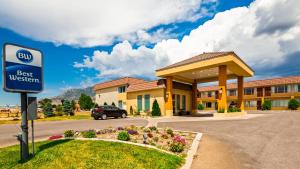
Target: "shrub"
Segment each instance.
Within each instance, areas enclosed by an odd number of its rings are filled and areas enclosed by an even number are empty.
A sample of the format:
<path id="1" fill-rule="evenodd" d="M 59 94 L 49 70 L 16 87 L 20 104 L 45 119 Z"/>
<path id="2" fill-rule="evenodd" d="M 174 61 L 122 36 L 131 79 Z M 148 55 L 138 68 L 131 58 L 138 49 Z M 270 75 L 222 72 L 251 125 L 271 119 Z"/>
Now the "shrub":
<path id="1" fill-rule="evenodd" d="M 116 106 L 114 102 L 112 102 L 112 106 Z"/>
<path id="2" fill-rule="evenodd" d="M 226 111 L 223 109 L 221 109 L 216 112 L 220 113 L 224 113 Z"/>
<path id="3" fill-rule="evenodd" d="M 152 131 L 156 131 L 157 129 L 157 127 L 153 126 L 149 126 L 151 127 L 147 127 Z"/>
<path id="4" fill-rule="evenodd" d="M 105 101 L 104 104 L 104 105 L 108 105 Z"/>
<path id="5" fill-rule="evenodd" d="M 87 138 L 96 138 L 96 134 L 95 130 L 87 130 L 89 131 L 85 131 L 81 132 L 82 137 Z"/>
<path id="6" fill-rule="evenodd" d="M 184 145 L 183 145 L 179 143 L 174 142 L 170 144 L 170 151 L 174 152 L 178 152 L 178 153 L 183 151 L 184 149 Z"/>
<path id="7" fill-rule="evenodd" d="M 151 111 L 152 116 L 161 116 L 161 111 L 158 103 L 156 99 L 155 99 L 152 106 L 152 113 Z"/>
<path id="8" fill-rule="evenodd" d="M 272 105 L 271 100 L 265 100 L 263 104 L 262 105 L 262 110 L 271 110 Z"/>
<path id="9" fill-rule="evenodd" d="M 167 134 L 163 133 L 161 135 L 162 138 L 167 139 L 169 138 Z"/>
<path id="10" fill-rule="evenodd" d="M 204 105 L 202 104 L 198 104 L 197 109 L 200 110 L 204 110 Z"/>
<path id="11" fill-rule="evenodd" d="M 130 136 L 127 131 L 123 131 L 119 132 L 117 138 L 119 139 L 117 140 L 128 141 L 130 140 Z"/>
<path id="12" fill-rule="evenodd" d="M 90 110 L 94 105 L 93 101 L 92 101 L 91 97 L 83 93 L 80 95 L 79 102 L 78 102 L 79 104 L 81 109 L 86 110 Z"/>
<path id="13" fill-rule="evenodd" d="M 74 130 L 66 130 L 64 133 L 64 137 L 73 137 L 75 134 Z"/>
<path id="14" fill-rule="evenodd" d="M 166 130 L 167 135 L 168 134 L 171 135 L 172 138 L 174 135 L 174 133 L 172 129 L 168 128 Z"/>
<path id="15" fill-rule="evenodd" d="M 290 99 L 288 103 L 288 108 L 292 110 L 297 110 L 300 106 L 300 102 L 293 98 L 294 99 Z"/>
<path id="16" fill-rule="evenodd" d="M 128 132 L 127 130 L 128 134 L 133 135 L 138 135 L 138 131 L 134 130 L 128 130 Z"/>
<path id="17" fill-rule="evenodd" d="M 117 130 L 124 130 L 124 128 L 122 127 L 117 127 Z"/>
<path id="18" fill-rule="evenodd" d="M 241 112 L 241 109 L 237 107 L 229 107 L 228 110 L 228 112 Z"/>
<path id="19" fill-rule="evenodd" d="M 151 133 L 147 133 L 147 136 L 150 138 L 154 137 L 153 136 L 153 134 Z"/>
<path id="20" fill-rule="evenodd" d="M 150 133 L 152 131 L 148 128 L 144 128 L 144 130 L 143 131 L 147 133 Z"/>
<path id="21" fill-rule="evenodd" d="M 158 143 L 159 139 L 158 137 L 154 137 L 153 139 L 156 143 L 157 141 Z"/>
<path id="22" fill-rule="evenodd" d="M 186 141 L 184 137 L 178 135 L 173 138 L 173 142 L 183 144 L 181 145 L 186 145 Z"/>
<path id="23" fill-rule="evenodd" d="M 133 109 L 131 105 L 130 108 L 130 114 L 133 115 Z"/>

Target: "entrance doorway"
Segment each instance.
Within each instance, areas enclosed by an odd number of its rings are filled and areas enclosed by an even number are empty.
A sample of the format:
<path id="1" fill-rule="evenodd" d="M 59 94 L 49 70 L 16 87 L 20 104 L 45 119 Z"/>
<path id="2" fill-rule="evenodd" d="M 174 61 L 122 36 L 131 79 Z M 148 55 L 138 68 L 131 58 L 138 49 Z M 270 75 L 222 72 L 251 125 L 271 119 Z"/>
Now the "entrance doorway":
<path id="1" fill-rule="evenodd" d="M 259 100 L 257 102 L 257 110 L 261 110 L 262 108 L 262 102 L 263 101 Z"/>

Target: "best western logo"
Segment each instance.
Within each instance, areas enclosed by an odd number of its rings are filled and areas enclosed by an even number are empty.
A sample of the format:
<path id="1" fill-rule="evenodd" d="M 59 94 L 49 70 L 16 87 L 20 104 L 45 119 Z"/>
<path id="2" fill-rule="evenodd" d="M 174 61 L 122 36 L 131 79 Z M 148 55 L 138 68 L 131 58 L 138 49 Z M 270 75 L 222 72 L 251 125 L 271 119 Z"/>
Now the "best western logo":
<path id="1" fill-rule="evenodd" d="M 16 52 L 16 56 L 18 59 L 19 60 L 24 63 L 29 63 L 33 61 L 33 56 L 29 51 L 24 49 L 21 49 Z"/>

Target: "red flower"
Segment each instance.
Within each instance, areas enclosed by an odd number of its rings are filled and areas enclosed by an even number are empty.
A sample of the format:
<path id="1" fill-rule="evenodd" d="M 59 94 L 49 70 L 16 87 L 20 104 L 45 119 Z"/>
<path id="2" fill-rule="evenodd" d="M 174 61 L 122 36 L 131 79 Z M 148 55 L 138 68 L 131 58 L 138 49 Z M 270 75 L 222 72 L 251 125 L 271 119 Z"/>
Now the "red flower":
<path id="1" fill-rule="evenodd" d="M 51 136 L 47 139 L 50 140 L 55 140 L 59 139 L 63 137 L 62 135 L 55 135 Z"/>

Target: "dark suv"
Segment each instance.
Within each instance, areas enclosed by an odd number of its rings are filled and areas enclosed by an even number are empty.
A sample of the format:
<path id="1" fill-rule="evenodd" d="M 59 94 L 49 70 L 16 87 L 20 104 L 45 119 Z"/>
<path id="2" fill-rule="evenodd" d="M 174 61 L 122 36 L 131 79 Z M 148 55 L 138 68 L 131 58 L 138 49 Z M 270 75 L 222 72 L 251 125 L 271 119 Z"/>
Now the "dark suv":
<path id="1" fill-rule="evenodd" d="M 97 120 L 101 118 L 102 120 L 106 120 L 108 116 L 109 117 L 113 117 L 118 118 L 118 117 L 125 118 L 127 117 L 127 111 L 114 106 L 99 106 L 95 108 L 91 111 L 91 116 L 96 120 Z"/>

